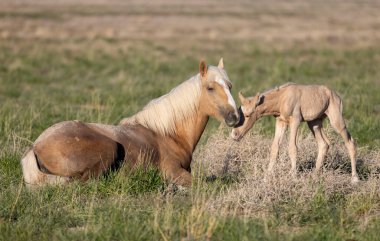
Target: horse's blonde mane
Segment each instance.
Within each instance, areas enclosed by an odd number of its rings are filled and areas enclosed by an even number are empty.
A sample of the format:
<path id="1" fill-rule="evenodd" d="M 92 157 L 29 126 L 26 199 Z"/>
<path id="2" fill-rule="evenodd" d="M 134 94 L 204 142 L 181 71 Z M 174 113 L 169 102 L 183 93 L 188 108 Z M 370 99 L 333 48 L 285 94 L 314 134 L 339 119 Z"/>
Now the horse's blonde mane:
<path id="1" fill-rule="evenodd" d="M 151 101 L 138 113 L 122 122 L 132 124 L 140 124 L 162 135 L 170 135 L 175 134 L 176 128 L 176 122 L 186 119 L 191 116 L 196 112 L 198 106 L 201 93 L 201 81 L 198 74 L 184 82 L 169 92 L 169 93 Z"/>

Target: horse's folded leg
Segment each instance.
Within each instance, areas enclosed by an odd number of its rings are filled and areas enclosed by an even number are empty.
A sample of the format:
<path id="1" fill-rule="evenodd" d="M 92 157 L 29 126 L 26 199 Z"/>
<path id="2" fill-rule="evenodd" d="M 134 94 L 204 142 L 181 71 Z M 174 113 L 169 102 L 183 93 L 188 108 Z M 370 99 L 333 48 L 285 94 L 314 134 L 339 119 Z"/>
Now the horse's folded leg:
<path id="1" fill-rule="evenodd" d="M 46 180 L 47 184 L 56 185 L 62 185 L 67 183 L 72 179 L 69 177 L 65 177 L 53 175 L 48 174 L 46 177 L 47 181 Z"/>
<path id="2" fill-rule="evenodd" d="M 192 177 L 190 173 L 183 169 L 179 174 L 174 177 L 173 178 L 173 182 L 178 185 L 182 186 L 187 187 L 191 186 L 192 182 Z"/>
<path id="3" fill-rule="evenodd" d="M 166 178 L 170 180 L 174 184 L 182 186 L 187 187 L 191 186 L 192 182 L 192 178 L 191 173 L 190 173 L 186 170 L 180 167 L 173 169 L 172 167 L 170 170 L 166 170 L 165 174 Z"/>

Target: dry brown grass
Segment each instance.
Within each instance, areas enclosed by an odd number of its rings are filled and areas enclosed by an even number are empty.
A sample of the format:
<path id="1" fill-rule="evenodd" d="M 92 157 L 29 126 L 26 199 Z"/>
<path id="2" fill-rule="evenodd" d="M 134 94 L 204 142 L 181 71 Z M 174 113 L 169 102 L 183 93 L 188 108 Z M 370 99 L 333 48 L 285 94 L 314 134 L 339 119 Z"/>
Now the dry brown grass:
<path id="1" fill-rule="evenodd" d="M 296 180 L 290 176 L 290 161 L 287 154 L 286 141 L 282 144 L 274 175 L 265 179 L 265 172 L 268 165 L 268 158 L 271 139 L 260 135 L 258 131 L 252 132 L 243 138 L 241 142 L 234 142 L 225 134 L 226 130 L 221 130 L 212 136 L 208 141 L 198 152 L 195 158 L 203 167 L 207 176 L 214 176 L 224 178 L 228 177 L 236 181 L 231 185 L 209 205 L 210 210 L 219 213 L 223 210 L 226 214 L 231 215 L 237 214 L 245 216 L 263 218 L 273 214 L 275 208 L 286 203 L 287 212 L 280 212 L 280 215 L 291 215 L 293 220 L 298 222 L 299 218 L 295 212 L 293 216 L 291 207 L 307 212 L 310 208 L 310 203 L 317 202 L 319 197 L 327 201 L 337 196 L 345 196 L 351 203 L 348 209 L 354 213 L 361 212 L 358 216 L 362 218 L 362 222 L 367 222 L 368 218 L 380 214 L 380 198 L 379 194 L 380 186 L 380 154 L 379 150 L 371 151 L 361 148 L 358 156 L 359 162 L 358 169 L 362 181 L 357 185 L 352 185 L 350 181 L 350 165 L 346 150 L 341 140 L 329 129 L 328 134 L 332 143 L 324 164 L 323 172 L 318 175 L 313 173 L 317 149 L 317 144 L 311 134 L 301 135 L 298 143 L 299 151 L 298 161 L 299 171 Z M 369 209 L 363 208 L 365 199 L 378 201 Z"/>

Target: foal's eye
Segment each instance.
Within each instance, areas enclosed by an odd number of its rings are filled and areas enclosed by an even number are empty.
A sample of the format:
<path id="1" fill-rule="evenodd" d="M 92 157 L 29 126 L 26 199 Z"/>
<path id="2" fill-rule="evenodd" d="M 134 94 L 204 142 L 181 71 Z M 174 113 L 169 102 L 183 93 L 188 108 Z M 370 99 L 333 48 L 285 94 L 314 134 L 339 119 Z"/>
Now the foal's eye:
<path id="1" fill-rule="evenodd" d="M 208 91 L 213 91 L 215 89 L 213 87 L 209 86 L 207 88 Z"/>

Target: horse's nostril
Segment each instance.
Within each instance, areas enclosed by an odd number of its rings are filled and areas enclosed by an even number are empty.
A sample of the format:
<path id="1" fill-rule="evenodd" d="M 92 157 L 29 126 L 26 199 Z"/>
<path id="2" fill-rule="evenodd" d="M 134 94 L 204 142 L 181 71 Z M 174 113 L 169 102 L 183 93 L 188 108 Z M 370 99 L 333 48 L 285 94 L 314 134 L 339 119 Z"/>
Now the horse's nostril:
<path id="1" fill-rule="evenodd" d="M 237 124 L 240 120 L 240 116 L 238 115 L 234 115 L 234 120 Z"/>
<path id="2" fill-rule="evenodd" d="M 239 119 L 237 115 L 235 113 L 231 112 L 228 114 L 228 118 L 231 120 L 236 121 Z"/>
<path id="3" fill-rule="evenodd" d="M 226 116 L 225 117 L 225 121 L 227 125 L 231 127 L 236 125 L 240 120 L 239 116 L 237 115 L 235 114 L 237 113 L 232 112 L 228 112 Z"/>

